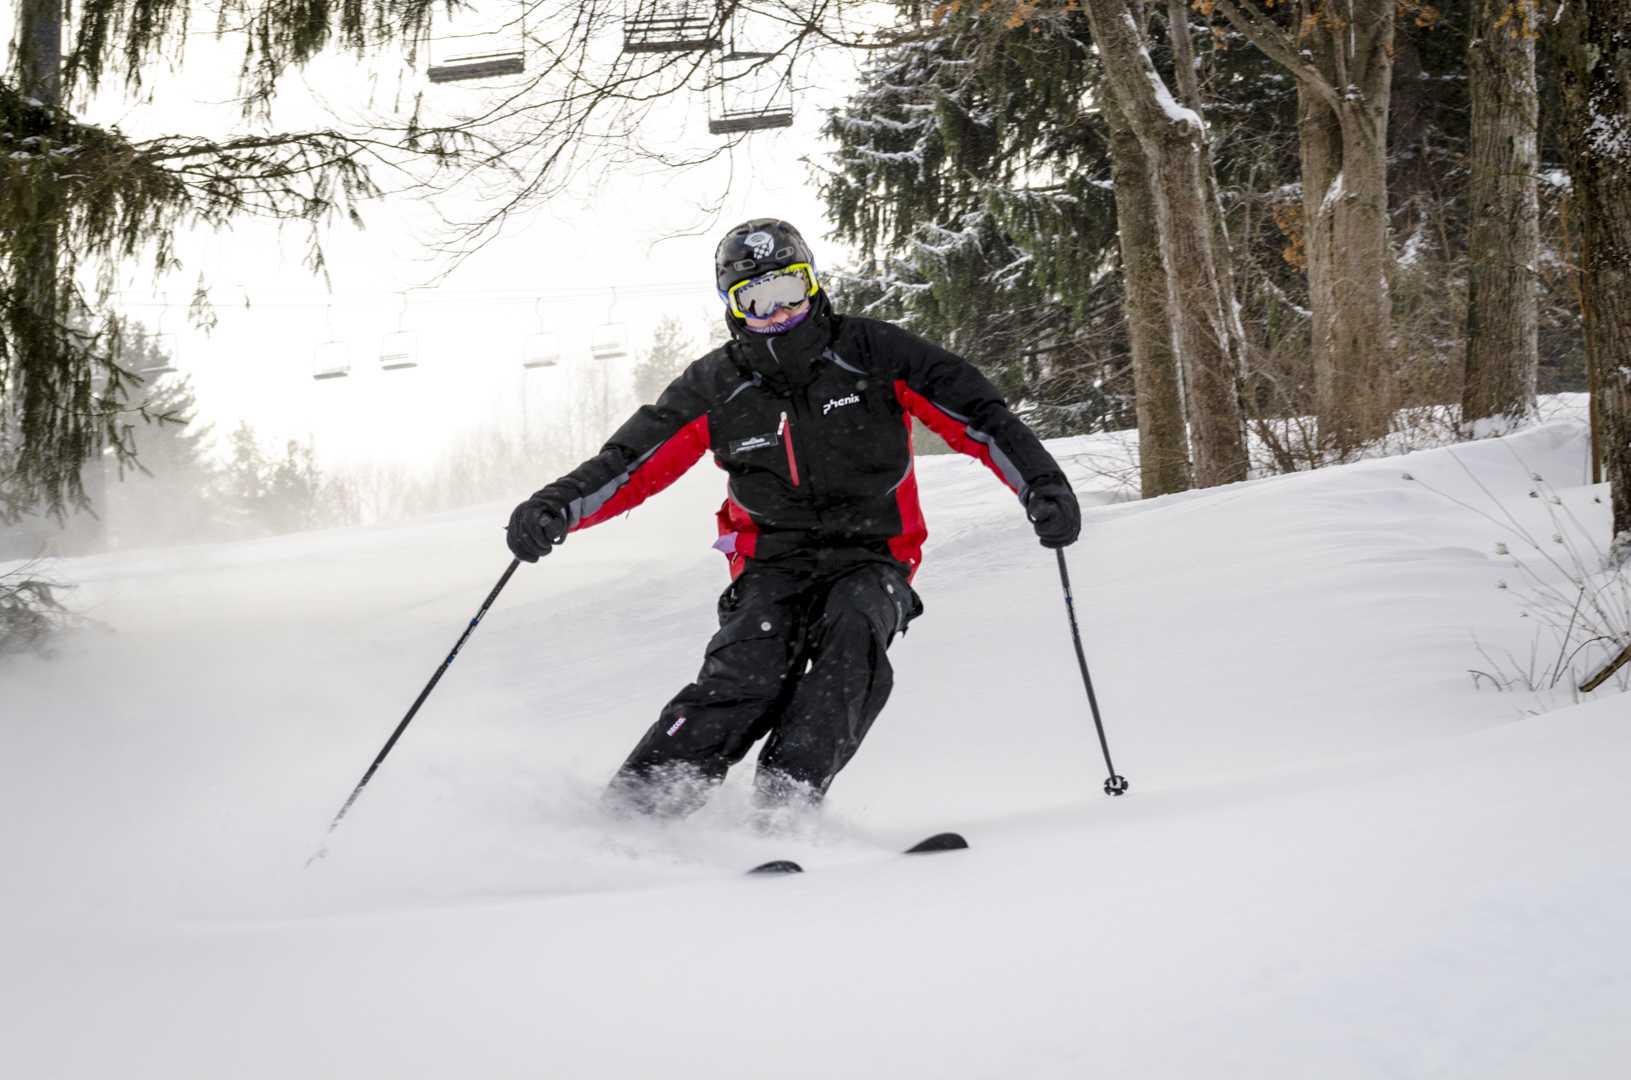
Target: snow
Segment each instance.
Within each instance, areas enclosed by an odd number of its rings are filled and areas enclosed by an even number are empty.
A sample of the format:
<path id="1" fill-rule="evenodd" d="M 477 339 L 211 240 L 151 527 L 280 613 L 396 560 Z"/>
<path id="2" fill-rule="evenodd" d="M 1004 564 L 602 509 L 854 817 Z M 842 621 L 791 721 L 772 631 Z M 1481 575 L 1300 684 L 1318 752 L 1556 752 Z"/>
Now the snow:
<path id="1" fill-rule="evenodd" d="M 1085 466 L 1097 439 L 1055 442 L 1087 506 L 1083 541 L 1068 551 L 1085 642 L 1126 798 L 1107 799 L 1053 568 L 1009 496 L 984 469 L 953 456 L 919 460 L 931 537 L 917 582 L 928 611 L 893 649 L 897 692 L 816 826 L 783 840 L 744 830 L 741 776 L 691 821 L 669 827 L 605 821 L 594 808 L 599 788 L 665 699 L 694 673 L 726 572 L 710 546 L 722 477 L 704 466 L 628 517 L 595 529 L 516 576 L 316 865 L 302 869 L 333 812 L 505 566 L 499 504 L 405 522 L 235 544 L 119 553 L 63 563 L 97 622 L 46 657 L 7 660 L 0 740 L 0 1075 L 39 1078 L 675 1077 L 1609 1077 L 1631 1067 L 1631 707 L 1616 689 L 1542 712 L 1533 698 L 1473 688 L 1474 643 L 1526 649 L 1529 625 L 1498 580 L 1513 576 L 1473 479 L 1442 449 L 1129 504 L 1096 487 Z M 1606 488 L 1586 485 L 1583 426 L 1564 420 L 1452 450 L 1529 530 L 1551 531 L 1529 475 L 1542 473 L 1575 515 L 1607 532 Z M 972 850 L 907 859 L 890 852 L 946 827 L 966 833 Z M 804 876 L 750 879 L 739 871 L 773 856 L 799 859 Z"/>
<path id="2" fill-rule="evenodd" d="M 1339 170 L 1333 178 L 1322 199 L 1319 214 L 1323 218 L 1328 217 L 1333 211 L 1338 202 L 1345 196 L 1344 186 L 1345 182 L 1344 172 Z"/>

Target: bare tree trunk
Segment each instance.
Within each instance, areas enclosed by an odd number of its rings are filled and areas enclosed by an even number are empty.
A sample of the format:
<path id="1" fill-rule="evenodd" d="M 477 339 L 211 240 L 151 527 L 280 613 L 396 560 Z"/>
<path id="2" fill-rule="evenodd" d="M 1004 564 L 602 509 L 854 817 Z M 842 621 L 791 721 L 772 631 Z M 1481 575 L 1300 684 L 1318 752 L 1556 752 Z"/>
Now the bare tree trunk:
<path id="1" fill-rule="evenodd" d="M 1305 239 L 1308 254 L 1316 405 L 1322 443 L 1340 455 L 1387 432 L 1394 405 L 1390 388 L 1391 306 L 1388 285 L 1386 142 L 1395 0 L 1357 0 L 1339 17 L 1334 3 L 1305 0 L 1300 47 L 1311 54 L 1325 84 L 1340 89 L 1335 107 L 1322 95 L 1300 85 L 1300 127 Z"/>
<path id="2" fill-rule="evenodd" d="M 1146 499 L 1192 487 L 1181 385 L 1167 302 L 1168 288 L 1160 253 L 1160 239 L 1155 203 L 1144 151 L 1112 94 L 1102 94 L 1101 108 L 1110 132 L 1112 174 L 1125 294 L 1124 307 L 1132 356 L 1138 426 L 1141 493 Z"/>
<path id="3" fill-rule="evenodd" d="M 1195 484 L 1203 488 L 1246 479 L 1248 465 L 1239 398 L 1242 339 L 1233 331 L 1233 300 L 1220 273 L 1207 200 L 1209 188 L 1201 172 L 1204 161 L 1204 126 L 1201 117 L 1178 103 L 1153 66 L 1138 0 L 1089 0 L 1087 8 L 1109 89 L 1140 142 L 1151 177 L 1175 339 L 1182 369 Z"/>
<path id="4" fill-rule="evenodd" d="M 1471 182 L 1469 188 L 1469 302 L 1462 418 L 1470 433 L 1474 421 L 1493 420 L 1494 434 L 1508 430 L 1534 413 L 1538 358 L 1537 261 L 1539 254 L 1538 203 L 1536 187 L 1538 103 L 1535 79 L 1535 46 L 1539 13 L 1532 0 L 1476 0 L 1469 60 L 1471 112 Z"/>
<path id="5" fill-rule="evenodd" d="M 1264 53 L 1291 71 L 1298 78 L 1305 251 L 1308 259 L 1314 379 L 1321 444 L 1339 458 L 1387 432 L 1395 405 L 1392 392 L 1386 154 L 1396 0 L 1300 0 L 1295 35 L 1289 35 L 1251 0 L 1217 0 L 1216 7 Z"/>
<path id="6" fill-rule="evenodd" d="M 48 104 L 59 104 L 62 33 L 62 0 L 18 0 L 18 32 L 14 51 L 21 90 L 30 96 Z"/>
<path id="7" fill-rule="evenodd" d="M 1203 158 L 1201 173 L 1206 186 L 1206 199 L 1213 237 L 1213 249 L 1225 295 L 1232 300 L 1227 309 L 1231 333 L 1244 343 L 1247 339 L 1240 320 L 1232 246 L 1228 233 L 1216 171 L 1210 132 L 1203 129 L 1201 136 Z M 1184 0 L 1167 0 L 1168 26 L 1180 101 L 1198 116 L 1204 117 L 1194 50 L 1187 18 L 1189 4 Z M 1239 377 L 1243 384 L 1247 374 L 1243 354 Z"/>
<path id="8" fill-rule="evenodd" d="M 1563 4 L 1557 26 L 1559 59 L 1565 85 L 1566 140 L 1569 151 L 1571 179 L 1579 202 L 1582 225 L 1583 293 L 1587 346 L 1593 350 L 1602 389 L 1600 403 L 1605 463 L 1612 494 L 1614 534 L 1620 540 L 1631 534 L 1631 309 L 1631 6 L 1620 0 L 1587 0 Z"/>

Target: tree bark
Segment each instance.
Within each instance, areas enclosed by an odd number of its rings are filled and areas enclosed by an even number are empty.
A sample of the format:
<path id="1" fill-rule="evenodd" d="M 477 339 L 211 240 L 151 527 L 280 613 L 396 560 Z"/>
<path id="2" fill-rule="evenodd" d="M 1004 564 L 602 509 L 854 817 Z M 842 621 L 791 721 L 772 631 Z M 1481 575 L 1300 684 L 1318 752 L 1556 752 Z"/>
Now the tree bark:
<path id="1" fill-rule="evenodd" d="M 1391 391 L 1391 303 L 1389 294 L 1386 140 L 1395 0 L 1358 0 L 1339 17 L 1333 3 L 1305 0 L 1299 47 L 1308 52 L 1325 83 L 1340 90 L 1335 104 L 1306 84 L 1299 84 L 1302 181 L 1316 399 L 1321 442 L 1339 457 L 1387 432 L 1395 405 Z"/>
<path id="2" fill-rule="evenodd" d="M 1174 336 L 1183 376 L 1194 482 L 1202 488 L 1246 479 L 1248 464 L 1239 398 L 1242 340 L 1233 330 L 1233 301 L 1221 276 L 1207 204 L 1208 187 L 1200 171 L 1204 161 L 1204 125 L 1199 115 L 1179 104 L 1153 66 L 1137 0 L 1088 0 L 1087 9 L 1109 90 L 1139 139 L 1151 177 Z"/>
<path id="3" fill-rule="evenodd" d="M 1233 248 L 1228 233 L 1216 171 L 1210 132 L 1203 129 L 1201 133 L 1202 156 L 1201 175 L 1206 187 L 1206 202 L 1213 238 L 1213 248 L 1224 293 L 1231 301 L 1237 301 Z M 1194 51 L 1188 20 L 1189 3 L 1184 0 L 1167 0 L 1168 29 L 1172 51 L 1179 100 L 1198 116 L 1205 118 Z M 1226 308 L 1231 333 L 1243 343 L 1247 340 L 1239 315 L 1238 302 L 1231 302 Z M 1239 377 L 1243 384 L 1248 373 L 1243 352 Z"/>
<path id="4" fill-rule="evenodd" d="M 60 104 L 60 78 L 62 39 L 62 0 L 20 0 L 18 8 L 19 24 L 14 53 L 20 85 L 23 92 L 47 104 Z"/>
<path id="5" fill-rule="evenodd" d="M 1539 14 L 1533 0 L 1476 0 L 1469 56 L 1471 139 L 1469 201 L 1469 299 L 1462 418 L 1468 434 L 1505 432 L 1534 414 L 1538 353 L 1537 262 L 1539 255 L 1538 200 L 1536 192 L 1538 103 L 1535 78 L 1535 46 Z"/>
<path id="6" fill-rule="evenodd" d="M 1556 21 L 1558 52 L 1565 89 L 1566 142 L 1569 153 L 1571 178 L 1581 214 L 1583 299 L 1588 349 L 1592 349 L 1602 390 L 1600 402 L 1604 462 L 1611 487 L 1615 538 L 1622 541 L 1631 535 L 1631 341 L 1631 6 L 1620 0 L 1579 0 L 1563 5 Z"/>
<path id="7" fill-rule="evenodd" d="M 1216 0 L 1217 9 L 1260 49 L 1298 78 L 1304 233 L 1310 291 L 1312 360 L 1321 446 L 1339 459 L 1387 432 L 1396 403 L 1392 391 L 1386 155 L 1396 0 L 1299 0 L 1296 32 L 1290 37 L 1251 0 Z"/>
<path id="8" fill-rule="evenodd" d="M 1182 391 L 1167 302 L 1168 287 L 1160 253 L 1160 239 L 1155 202 L 1144 151 L 1112 94 L 1103 94 L 1100 106 L 1109 129 L 1113 183 L 1125 297 L 1124 306 L 1132 358 L 1138 428 L 1141 492 L 1143 499 L 1188 489 L 1192 486 Z"/>

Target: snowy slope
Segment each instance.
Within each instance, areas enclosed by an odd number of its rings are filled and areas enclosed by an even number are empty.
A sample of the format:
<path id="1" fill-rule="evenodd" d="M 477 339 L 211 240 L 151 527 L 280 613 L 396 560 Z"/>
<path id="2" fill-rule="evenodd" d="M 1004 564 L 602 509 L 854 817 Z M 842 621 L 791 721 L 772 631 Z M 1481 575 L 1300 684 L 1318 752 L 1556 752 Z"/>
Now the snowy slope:
<path id="1" fill-rule="evenodd" d="M 0 664 L 0 1077 L 1085 1077 L 1612 1077 L 1631 1068 L 1631 704 L 1616 691 L 1534 716 L 1536 700 L 1473 688 L 1474 642 L 1527 651 L 1530 629 L 1497 581 L 1512 575 L 1475 476 L 1527 525 L 1548 529 L 1529 474 L 1542 473 L 1583 521 L 1606 533 L 1607 512 L 1583 481 L 1585 434 L 1560 422 L 1500 440 L 1137 503 L 1119 501 L 1073 464 L 1089 512 L 1070 564 L 1112 748 L 1133 794 L 1108 800 L 1051 562 L 990 474 L 958 458 L 919 462 L 931 538 L 917 583 L 928 612 L 893 649 L 897 693 L 810 835 L 773 841 L 742 830 L 742 776 L 680 826 L 609 824 L 594 809 L 599 788 L 665 699 L 694 673 L 726 572 L 709 544 L 722 478 L 704 467 L 631 516 L 586 533 L 517 575 L 319 863 L 302 870 L 328 819 L 507 562 L 497 504 L 410 522 L 229 545 L 113 554 L 65 564 L 102 627 L 76 635 L 53 656 Z M 966 832 L 973 850 L 909 861 L 889 851 L 942 827 Z M 782 855 L 812 871 L 799 878 L 746 879 L 739 870 Z M 1054 449 L 1068 463 L 1094 440 L 1063 440 Z"/>

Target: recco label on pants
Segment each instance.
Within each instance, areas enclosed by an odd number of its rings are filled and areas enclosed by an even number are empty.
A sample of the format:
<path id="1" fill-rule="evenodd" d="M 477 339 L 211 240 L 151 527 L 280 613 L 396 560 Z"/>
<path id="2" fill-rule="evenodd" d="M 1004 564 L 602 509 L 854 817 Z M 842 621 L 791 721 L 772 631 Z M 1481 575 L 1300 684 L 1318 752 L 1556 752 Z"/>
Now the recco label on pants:
<path id="1" fill-rule="evenodd" d="M 671 737 L 681 728 L 686 721 L 686 717 L 681 716 L 667 729 L 666 734 Z"/>

